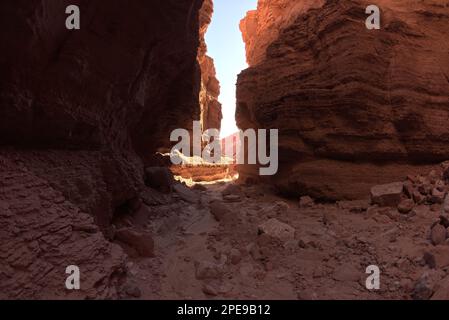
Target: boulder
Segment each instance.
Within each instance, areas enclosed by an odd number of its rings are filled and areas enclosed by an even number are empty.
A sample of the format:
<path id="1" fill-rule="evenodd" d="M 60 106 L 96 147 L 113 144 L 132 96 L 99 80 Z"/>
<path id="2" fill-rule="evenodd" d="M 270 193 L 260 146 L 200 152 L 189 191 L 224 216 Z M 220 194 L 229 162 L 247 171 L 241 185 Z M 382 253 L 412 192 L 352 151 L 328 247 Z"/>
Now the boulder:
<path id="1" fill-rule="evenodd" d="M 175 182 L 172 172 L 168 168 L 164 167 L 147 167 L 145 170 L 145 184 L 150 187 L 164 193 L 168 193 L 172 191 L 173 186 Z"/>
<path id="2" fill-rule="evenodd" d="M 185 201 L 190 203 L 195 204 L 199 203 L 200 198 L 199 195 L 192 190 L 187 187 L 183 184 L 179 183 L 176 183 L 173 187 L 173 189 L 181 199 Z"/>
<path id="3" fill-rule="evenodd" d="M 394 183 L 384 184 L 375 186 L 371 188 L 371 200 L 373 204 L 376 204 L 382 207 L 387 207 L 385 206 L 393 207 L 397 206 L 401 202 L 401 198 L 403 189 L 403 182 L 396 182 Z"/>

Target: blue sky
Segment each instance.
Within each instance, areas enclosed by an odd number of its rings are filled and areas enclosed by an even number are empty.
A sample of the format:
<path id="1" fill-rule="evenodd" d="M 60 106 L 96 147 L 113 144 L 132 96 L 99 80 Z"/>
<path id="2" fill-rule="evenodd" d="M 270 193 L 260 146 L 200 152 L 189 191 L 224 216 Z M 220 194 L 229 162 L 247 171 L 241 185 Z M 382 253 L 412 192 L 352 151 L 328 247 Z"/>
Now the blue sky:
<path id="1" fill-rule="evenodd" d="M 246 61 L 245 48 L 239 28 L 240 20 L 245 16 L 247 11 L 257 8 L 257 0 L 214 0 L 214 14 L 212 18 L 212 22 L 206 34 L 206 41 L 208 48 L 208 55 L 214 59 L 217 73 L 217 77 L 220 82 L 221 92 L 219 100 L 222 104 L 223 116 L 221 136 L 225 137 L 237 131 L 235 123 L 235 86 L 237 79 L 237 75 L 244 69 L 248 67 Z"/>

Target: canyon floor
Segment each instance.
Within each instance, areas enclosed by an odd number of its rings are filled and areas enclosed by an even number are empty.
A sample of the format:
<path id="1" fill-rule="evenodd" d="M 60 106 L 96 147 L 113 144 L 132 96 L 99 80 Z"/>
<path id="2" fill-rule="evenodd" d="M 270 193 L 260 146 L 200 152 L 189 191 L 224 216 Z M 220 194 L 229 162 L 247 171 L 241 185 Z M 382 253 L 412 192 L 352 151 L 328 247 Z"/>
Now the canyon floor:
<path id="1" fill-rule="evenodd" d="M 133 257 L 128 264 L 129 276 L 122 292 L 123 298 L 150 299 L 413 299 L 446 298 L 449 287 L 449 246 L 447 241 L 435 247 L 430 240 L 431 226 L 437 222 L 441 213 L 441 206 L 418 205 L 409 214 L 400 214 L 396 208 L 381 208 L 370 205 L 368 201 L 349 201 L 319 204 L 308 202 L 304 203 L 279 197 L 269 188 L 259 185 L 237 185 L 233 183 L 217 183 L 183 190 L 180 195 L 174 193 L 166 198 L 165 203 L 152 206 L 143 205 L 136 214 L 125 218 L 125 223 L 153 232 L 155 245 L 155 258 L 145 258 Z M 370 264 L 380 267 L 380 290 L 366 290 L 366 269 Z"/>

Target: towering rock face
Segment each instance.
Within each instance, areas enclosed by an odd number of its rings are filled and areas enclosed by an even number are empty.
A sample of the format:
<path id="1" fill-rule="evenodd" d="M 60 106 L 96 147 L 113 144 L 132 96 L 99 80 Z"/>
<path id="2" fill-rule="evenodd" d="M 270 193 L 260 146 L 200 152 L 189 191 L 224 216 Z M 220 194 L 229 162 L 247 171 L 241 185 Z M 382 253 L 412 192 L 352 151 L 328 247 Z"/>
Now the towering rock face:
<path id="1" fill-rule="evenodd" d="M 299 14 L 303 13 L 312 8 L 320 8 L 323 4 L 325 0 L 303 0 L 299 1 L 281 0 L 259 0 L 257 10 L 248 11 L 246 18 L 241 21 L 240 27 L 244 41 L 246 45 L 246 49 L 247 63 L 251 66 L 255 65 L 264 60 L 267 47 L 276 40 L 279 35 L 280 31 L 290 25 L 297 18 Z"/>
<path id="2" fill-rule="evenodd" d="M 216 77 L 216 73 L 213 59 L 207 55 L 207 46 L 205 42 L 205 35 L 209 26 L 213 12 L 213 4 L 212 0 L 205 0 L 200 11 L 200 45 L 198 51 L 198 60 L 201 70 L 201 87 L 199 99 L 201 110 L 201 119 L 203 130 L 212 128 L 215 129 L 220 129 L 222 117 L 221 104 L 218 100 L 220 93 L 220 86 Z"/>
<path id="3" fill-rule="evenodd" d="M 449 4 L 438 1 L 376 1 L 381 10 L 381 30 L 367 30 L 365 8 L 372 3 L 361 0 L 324 0 L 318 8 L 307 1 L 297 1 L 297 8 L 285 1 L 260 1 L 258 11 L 249 13 L 241 25 L 251 67 L 241 73 L 238 80 L 237 107 L 236 115 L 239 128 L 279 128 L 280 170 L 272 179 L 283 191 L 294 194 L 306 194 L 325 199 L 358 198 L 367 196 L 369 185 L 397 180 L 423 167 L 449 158 L 449 64 Z M 255 175 L 254 167 L 244 166 L 240 168 L 241 176 Z"/>
<path id="4" fill-rule="evenodd" d="M 124 255 L 121 249 L 105 240 L 111 233 L 110 223 L 115 211 L 138 197 L 143 185 L 143 168 L 145 163 L 151 163 L 158 148 L 169 147 L 170 130 L 177 128 L 191 128 L 193 120 L 200 119 L 199 95 L 201 84 L 201 75 L 197 58 L 199 43 L 199 14 L 203 0 L 99 0 L 93 1 L 77 0 L 2 1 L 0 5 L 0 37 L 3 49 L 0 60 L 0 298 L 56 298 L 115 297 L 115 279 L 123 272 Z M 72 292 L 65 290 L 65 266 L 78 265 L 84 275 L 82 291 Z M 65 26 L 68 5 L 79 5 L 81 12 L 81 30 L 67 30 Z"/>
<path id="5" fill-rule="evenodd" d="M 1 80 L 0 143 L 61 148 L 98 148 L 105 145 L 126 149 L 133 149 L 143 157 L 149 157 L 156 148 L 169 143 L 168 139 L 171 129 L 188 127 L 194 118 L 199 119 L 198 96 L 200 85 L 200 72 L 196 58 L 199 42 L 198 34 L 199 26 L 198 12 L 202 4 L 201 0 L 166 1 L 156 0 L 149 1 L 137 0 L 126 2 L 122 0 L 76 1 L 54 1 L 44 0 L 31 3 L 15 3 L 5 2 L 1 4 L 1 38 L 6 47 L 1 57 L 2 75 Z M 65 28 L 65 9 L 70 4 L 79 4 L 81 12 L 81 30 L 71 31 Z"/>

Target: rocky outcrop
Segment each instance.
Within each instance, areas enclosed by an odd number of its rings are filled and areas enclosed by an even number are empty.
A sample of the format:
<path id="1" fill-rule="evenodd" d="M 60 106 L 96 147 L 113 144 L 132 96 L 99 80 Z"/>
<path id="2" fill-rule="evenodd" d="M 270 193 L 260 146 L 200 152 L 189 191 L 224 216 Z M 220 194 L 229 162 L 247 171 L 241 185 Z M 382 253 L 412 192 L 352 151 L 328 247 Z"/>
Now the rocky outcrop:
<path id="1" fill-rule="evenodd" d="M 213 12 L 213 4 L 212 0 L 205 0 L 200 11 L 200 45 L 198 51 L 198 60 L 201 70 L 201 88 L 199 98 L 201 110 L 201 121 L 203 130 L 211 129 L 220 129 L 222 116 L 221 104 L 218 100 L 220 93 L 220 86 L 216 76 L 216 72 L 213 59 L 207 55 L 207 46 L 205 42 L 205 35 L 209 26 Z"/>
<path id="2" fill-rule="evenodd" d="M 240 27 L 244 41 L 246 45 L 246 51 L 247 63 L 251 66 L 255 65 L 264 60 L 267 47 L 276 40 L 282 30 L 290 25 L 296 19 L 299 14 L 303 13 L 312 8 L 320 8 L 323 4 L 325 0 L 303 0 L 299 1 L 281 0 L 259 0 L 257 10 L 253 10 L 248 12 L 245 18 L 241 20 Z"/>
<path id="3" fill-rule="evenodd" d="M 170 148 L 169 133 L 176 128 L 191 128 L 193 120 L 200 119 L 199 94 L 201 86 L 201 73 L 197 57 L 199 44 L 199 14 L 203 1 L 180 0 L 150 1 L 141 0 L 55 1 L 44 0 L 23 2 L 4 1 L 0 5 L 0 38 L 2 42 L 2 54 L 0 60 L 0 222 L 0 297 L 5 298 L 90 298 L 115 297 L 115 280 L 121 269 L 124 256 L 122 250 L 106 240 L 112 238 L 111 222 L 115 213 L 138 197 L 143 188 L 144 166 L 155 162 L 154 155 L 158 148 Z M 74 293 L 65 289 L 65 267 L 70 264 L 79 265 L 83 277 L 82 290 Z M 79 5 L 81 12 L 81 30 L 67 30 L 65 25 L 67 5 Z"/>
<path id="4" fill-rule="evenodd" d="M 0 299 L 50 299 L 117 298 L 117 284 L 125 274 L 125 256 L 119 246 L 106 241 L 92 216 L 81 210 L 79 205 L 71 201 L 52 183 L 56 180 L 50 175 L 46 180 L 35 173 L 39 170 L 33 170 L 24 164 L 20 155 L 9 156 L 0 155 L 0 289 Z M 66 267 L 71 265 L 79 267 L 81 278 L 81 290 L 66 290 Z M 81 175 L 78 180 L 72 181 L 76 185 L 84 183 Z M 89 181 L 86 181 L 86 189 Z"/>
<path id="5" fill-rule="evenodd" d="M 237 107 L 236 116 L 239 128 L 279 128 L 280 171 L 272 180 L 284 192 L 294 194 L 309 194 L 316 198 L 335 199 L 365 197 L 372 185 L 401 180 L 408 174 L 427 169 L 425 165 L 438 163 L 449 158 L 449 129 L 447 125 L 449 114 L 449 82 L 448 29 L 449 6 L 438 1 L 417 2 L 413 1 L 377 1 L 381 11 L 381 30 L 367 30 L 365 8 L 372 3 L 362 0 L 328 0 L 318 8 L 310 6 L 307 1 L 295 12 L 286 1 L 260 1 L 257 13 L 252 11 L 242 23 L 243 37 L 247 43 L 248 61 L 252 66 L 241 73 L 238 80 Z M 239 169 L 242 177 L 254 175 L 254 168 L 244 166 Z M 280 30 L 266 32 L 274 25 Z"/>

